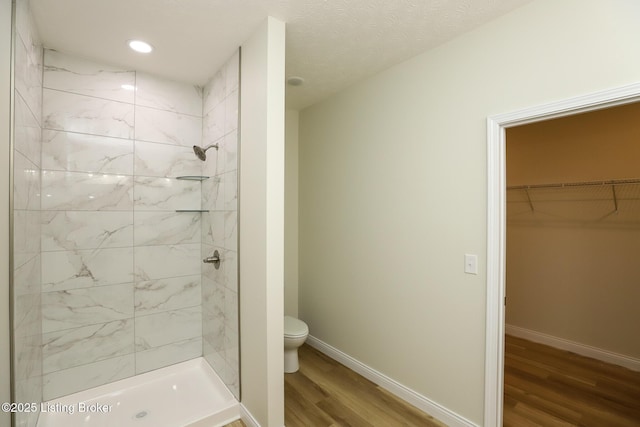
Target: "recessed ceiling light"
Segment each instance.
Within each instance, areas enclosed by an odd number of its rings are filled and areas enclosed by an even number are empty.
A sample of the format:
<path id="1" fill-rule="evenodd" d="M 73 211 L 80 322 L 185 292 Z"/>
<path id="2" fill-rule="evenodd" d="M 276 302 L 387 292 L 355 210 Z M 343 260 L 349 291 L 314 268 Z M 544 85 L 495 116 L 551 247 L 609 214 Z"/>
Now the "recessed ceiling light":
<path id="1" fill-rule="evenodd" d="M 133 91 L 137 88 L 133 85 L 129 84 L 122 84 L 121 87 L 122 89 L 130 91 Z"/>
<path id="2" fill-rule="evenodd" d="M 130 48 L 135 51 L 141 53 L 150 53 L 153 49 L 153 48 L 149 43 L 139 40 L 130 40 L 127 42 Z"/>

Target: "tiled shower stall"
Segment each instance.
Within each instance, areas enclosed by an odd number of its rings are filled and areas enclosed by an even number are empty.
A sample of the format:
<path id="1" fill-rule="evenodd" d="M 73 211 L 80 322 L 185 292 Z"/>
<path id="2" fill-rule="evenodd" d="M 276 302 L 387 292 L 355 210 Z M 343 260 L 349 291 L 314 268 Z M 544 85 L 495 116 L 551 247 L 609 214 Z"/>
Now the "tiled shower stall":
<path id="1" fill-rule="evenodd" d="M 16 401 L 34 402 L 44 401 L 203 355 L 237 398 L 239 393 L 237 238 L 237 144 L 239 75 L 239 52 L 234 53 L 204 88 L 171 81 L 142 72 L 123 70 L 40 47 L 26 1 L 19 0 L 16 20 L 14 196 L 14 320 Z M 205 163 L 194 156 L 192 145 L 219 144 L 219 149 L 209 149 Z M 201 260 L 219 250 L 222 260 L 219 270 Z M 18 425 L 35 425 L 35 415 L 19 414 Z"/>

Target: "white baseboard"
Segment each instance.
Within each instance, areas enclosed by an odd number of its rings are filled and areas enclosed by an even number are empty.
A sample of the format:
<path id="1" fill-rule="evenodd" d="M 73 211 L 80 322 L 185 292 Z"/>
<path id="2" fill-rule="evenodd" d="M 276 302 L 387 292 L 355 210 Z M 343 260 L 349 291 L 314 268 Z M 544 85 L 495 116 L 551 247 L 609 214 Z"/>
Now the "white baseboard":
<path id="1" fill-rule="evenodd" d="M 543 344 L 559 349 L 569 351 L 584 356 L 620 366 L 636 371 L 640 371 L 640 360 L 634 358 L 591 346 L 556 337 L 535 331 L 511 325 L 505 325 L 505 330 L 506 334 Z"/>
<path id="2" fill-rule="evenodd" d="M 241 420 L 245 423 L 247 427 L 261 427 L 257 420 L 256 420 L 250 412 L 244 405 L 245 404 L 240 403 L 240 416 Z"/>
<path id="3" fill-rule="evenodd" d="M 393 394 L 401 399 L 418 408 L 451 427 L 478 427 L 474 423 L 405 386 L 364 364 L 359 361 L 313 336 L 308 336 L 306 341 L 308 344 L 329 357 L 339 362 Z"/>

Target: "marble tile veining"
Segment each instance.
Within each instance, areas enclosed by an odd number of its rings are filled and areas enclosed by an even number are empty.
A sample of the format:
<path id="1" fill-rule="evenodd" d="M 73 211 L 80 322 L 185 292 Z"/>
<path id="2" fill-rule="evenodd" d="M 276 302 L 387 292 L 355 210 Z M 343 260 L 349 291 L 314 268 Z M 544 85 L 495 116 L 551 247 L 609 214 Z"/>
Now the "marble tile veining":
<path id="1" fill-rule="evenodd" d="M 13 290 L 16 297 L 21 295 L 34 294 L 39 294 L 41 291 L 41 255 L 38 253 L 30 257 L 25 257 L 25 260 L 20 257 L 15 257 L 14 281 Z"/>
<path id="2" fill-rule="evenodd" d="M 40 166 L 41 158 L 41 129 L 38 121 L 20 94 L 15 97 L 15 149 L 37 166 Z"/>
<path id="3" fill-rule="evenodd" d="M 177 146 L 165 144 L 136 141 L 135 146 L 135 174 L 138 176 L 161 177 L 173 177 L 189 175 L 202 175 L 202 161 L 197 158 L 194 153 L 192 147 Z"/>
<path id="4" fill-rule="evenodd" d="M 134 88 L 136 77 L 134 72 L 107 66 L 49 49 L 44 50 L 44 76 L 43 83 L 44 87 L 73 93 L 129 103 L 134 103 Z"/>
<path id="5" fill-rule="evenodd" d="M 42 294 L 42 329 L 45 333 L 126 319 L 133 317 L 133 284 L 128 284 L 53 292 L 46 292 Z"/>
<path id="6" fill-rule="evenodd" d="M 43 398 L 45 401 L 122 379 L 135 375 L 135 359 L 133 354 L 128 355 L 116 357 L 96 362 L 46 374 L 44 375 L 43 388 Z"/>
<path id="7" fill-rule="evenodd" d="M 16 152 L 14 158 L 14 209 L 19 210 L 39 210 L 41 205 L 40 199 L 41 183 L 41 176 L 40 169 L 26 158 L 20 152 Z"/>
<path id="8" fill-rule="evenodd" d="M 202 90 L 200 87 L 184 83 L 171 81 L 146 73 L 138 72 L 136 80 L 136 104 L 142 106 L 196 116 L 202 116 Z"/>
<path id="9" fill-rule="evenodd" d="M 115 284 L 128 283 L 133 281 L 133 248 L 113 248 L 67 251 L 42 252 L 42 279 L 44 292 L 69 290 L 70 289 L 97 287 Z"/>
<path id="10" fill-rule="evenodd" d="M 42 48 L 34 44 L 34 39 L 30 42 L 24 41 L 18 36 L 15 45 L 15 89 L 26 102 L 26 104 L 37 120 L 40 121 L 40 112 L 43 104 L 42 93 Z"/>
<path id="11" fill-rule="evenodd" d="M 135 235 L 135 246 L 176 244 L 189 243 L 199 243 L 201 238 L 200 234 L 201 226 L 201 214 L 197 212 L 176 212 L 154 211 L 148 212 L 143 211 L 134 213 Z"/>
<path id="12" fill-rule="evenodd" d="M 200 182 L 194 181 L 178 180 L 171 178 L 135 177 L 135 196 L 134 205 L 136 211 L 173 211 L 183 209 L 201 209 Z"/>
<path id="13" fill-rule="evenodd" d="M 135 326 L 136 332 L 135 343 L 136 351 L 140 351 L 169 344 L 187 339 L 197 338 L 202 336 L 202 310 L 200 306 L 157 313 L 144 316 L 135 317 Z"/>
<path id="14" fill-rule="evenodd" d="M 133 212 L 89 211 L 44 211 L 42 215 L 42 250 L 46 252 L 120 247 L 133 247 Z"/>
<path id="15" fill-rule="evenodd" d="M 163 278 L 194 275 L 193 273 L 199 271 L 201 262 L 200 251 L 200 244 L 182 244 L 180 245 L 145 246 L 135 247 L 135 256 L 136 262 L 135 269 L 136 281 L 143 281 Z"/>
<path id="16" fill-rule="evenodd" d="M 134 160 L 133 153 L 134 149 L 133 140 L 62 131 L 44 130 L 42 134 L 42 157 L 43 169 L 63 171 L 132 175 Z"/>
<path id="17" fill-rule="evenodd" d="M 130 104 L 54 90 L 45 88 L 43 92 L 43 127 L 50 129 L 129 139 L 133 138 L 134 122 L 134 106 Z"/>
<path id="18" fill-rule="evenodd" d="M 202 356 L 202 337 L 194 338 L 165 345 L 141 351 L 136 353 L 136 374 L 139 374 L 170 365 Z"/>
<path id="19" fill-rule="evenodd" d="M 200 144 L 202 135 L 202 118 L 199 117 L 150 108 L 146 107 L 136 106 L 135 113 L 135 131 L 136 139 L 142 141 L 163 143 L 190 147 Z"/>
<path id="20" fill-rule="evenodd" d="M 43 371 L 48 373 L 128 354 L 133 353 L 134 335 L 134 324 L 133 319 L 125 319 L 99 324 L 47 333 L 43 335 Z"/>
<path id="21" fill-rule="evenodd" d="M 135 300 L 135 312 L 136 316 L 141 316 L 190 307 L 199 306 L 201 303 L 201 279 L 200 275 L 195 275 L 172 278 L 160 279 L 138 282 L 135 286 L 134 296 Z"/>
<path id="22" fill-rule="evenodd" d="M 131 210 L 133 206 L 133 177 L 121 175 L 50 171 L 45 170 L 42 174 L 42 210 Z"/>

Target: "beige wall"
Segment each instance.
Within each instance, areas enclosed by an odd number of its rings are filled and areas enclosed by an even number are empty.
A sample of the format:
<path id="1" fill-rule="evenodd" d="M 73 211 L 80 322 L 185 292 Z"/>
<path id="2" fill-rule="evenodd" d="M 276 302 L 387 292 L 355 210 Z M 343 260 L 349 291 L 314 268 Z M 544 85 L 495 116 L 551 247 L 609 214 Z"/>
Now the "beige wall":
<path id="1" fill-rule="evenodd" d="M 286 110 L 285 123 L 285 265 L 284 288 L 284 310 L 286 315 L 297 317 L 298 313 L 298 150 L 299 112 L 295 110 Z"/>
<path id="2" fill-rule="evenodd" d="M 11 123 L 11 105 L 9 101 L 13 90 L 10 80 L 11 67 L 11 36 L 12 30 L 11 19 L 12 2 L 8 0 L 0 0 L 0 99 L 4 100 L 0 105 L 0 172 L 0 207 L 0 240 L 1 244 L 0 250 L 0 402 L 10 402 L 10 349 L 9 270 L 9 232 L 10 228 L 9 217 L 10 210 L 9 205 L 11 137 L 10 133 Z M 10 426 L 10 413 L 0 412 L 0 426 Z"/>
<path id="3" fill-rule="evenodd" d="M 506 324 L 511 325 L 627 356 L 640 359 L 640 340 L 636 339 L 640 316 L 636 303 L 640 298 L 640 266 L 635 255 L 640 253 L 640 189 L 639 185 L 616 186 L 618 213 L 612 213 L 615 207 L 611 186 L 528 190 L 534 207 L 532 212 L 523 190 L 507 191 L 507 295 Z M 518 127 L 507 130 L 507 185 L 521 185 L 639 178 L 640 138 L 640 103 L 637 103 Z"/>
<path id="4" fill-rule="evenodd" d="M 507 160 L 507 186 L 555 183 L 640 178 L 640 168 L 638 164 L 640 157 L 640 102 L 515 127 L 506 130 L 507 140 L 506 150 Z"/>
<path id="5" fill-rule="evenodd" d="M 640 35 L 640 3 L 633 0 L 556 1 L 538 0 L 444 45 L 390 69 L 301 112 L 300 121 L 300 279 L 299 314 L 309 325 L 311 334 L 476 424 L 483 423 L 486 290 L 486 120 L 488 116 L 636 82 L 640 73 L 640 58 L 631 54 Z M 463 274 L 464 253 L 478 253 L 480 270 L 477 276 Z"/>
<path id="6" fill-rule="evenodd" d="M 269 17 L 241 48 L 241 126 L 239 200 L 239 238 L 241 353 L 241 402 L 263 427 L 282 427 L 284 423 L 283 309 L 284 255 L 284 121 L 284 82 L 285 24 Z"/>

